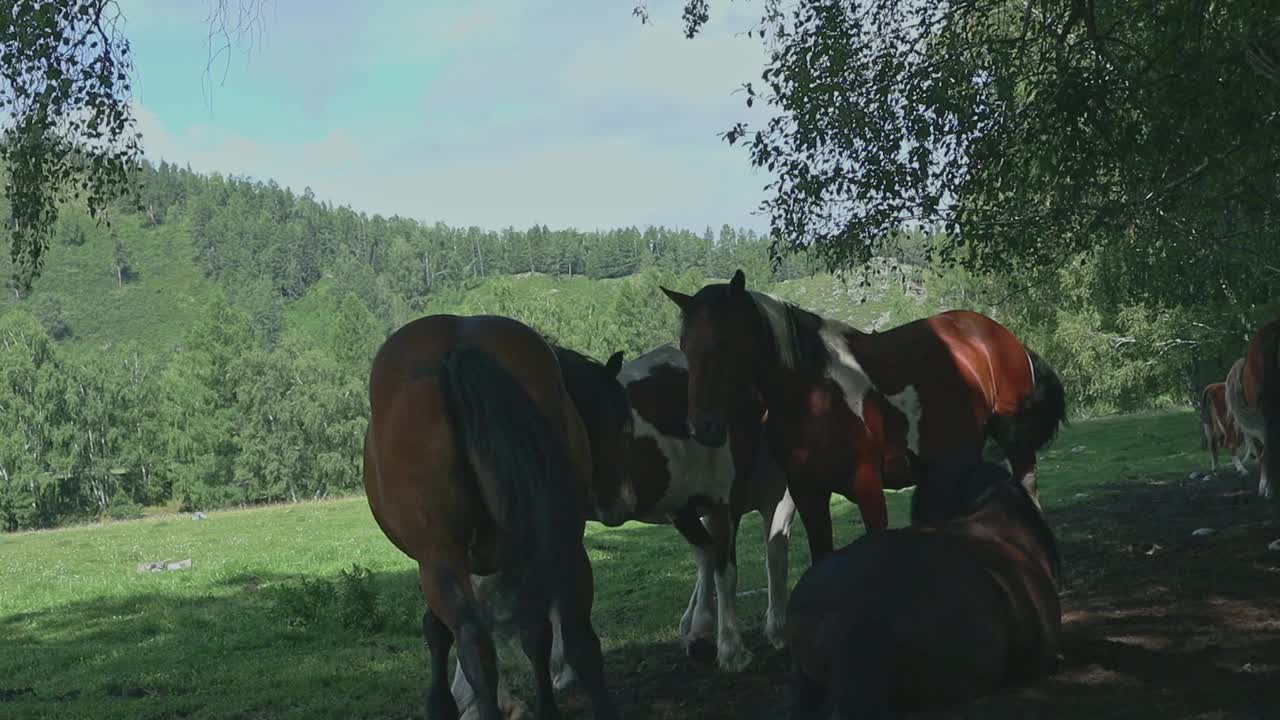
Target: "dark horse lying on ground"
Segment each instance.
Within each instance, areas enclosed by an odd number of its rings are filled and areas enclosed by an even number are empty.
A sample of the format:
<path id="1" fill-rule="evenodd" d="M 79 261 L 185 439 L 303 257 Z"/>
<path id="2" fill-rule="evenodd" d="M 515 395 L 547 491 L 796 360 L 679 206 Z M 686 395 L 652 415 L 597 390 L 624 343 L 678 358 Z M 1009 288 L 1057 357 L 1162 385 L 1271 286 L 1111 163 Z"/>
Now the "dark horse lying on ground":
<path id="1" fill-rule="evenodd" d="M 565 657 L 589 693 L 597 719 L 618 716 L 606 685 L 601 648 L 590 618 L 593 590 L 591 569 L 583 542 L 584 521 L 589 515 L 616 526 L 633 512 L 634 493 L 620 478 L 630 410 L 616 375 L 622 363 L 619 353 L 605 367 L 591 361 L 581 366 L 595 378 L 596 437 L 589 436 L 551 346 L 530 327 L 505 317 L 437 315 L 414 320 L 388 338 L 373 360 L 369 381 L 371 415 L 364 447 L 364 484 L 374 519 L 396 547 L 419 563 L 421 586 L 428 605 L 422 628 L 431 652 L 432 685 L 428 698 L 428 718 L 453 720 L 459 713 L 448 683 L 448 653 L 456 641 L 460 665 L 475 693 L 480 720 L 500 719 L 495 648 L 473 586 L 473 577 L 498 575 L 515 599 L 522 644 L 534 669 L 539 718 L 558 718 L 550 675 L 553 609 L 560 619 Z"/>
<path id="2" fill-rule="evenodd" d="M 945 707 L 1036 679 L 1056 668 L 1061 620 L 1057 583 L 1059 562 L 1055 536 L 1025 488 L 998 465 L 967 460 L 936 467 L 919 485 L 912 500 L 912 527 L 867 534 L 812 566 L 793 589 L 787 619 L 787 635 L 793 658 L 791 697 L 793 720 L 840 718 L 882 720 L 902 718 L 908 712 Z"/>

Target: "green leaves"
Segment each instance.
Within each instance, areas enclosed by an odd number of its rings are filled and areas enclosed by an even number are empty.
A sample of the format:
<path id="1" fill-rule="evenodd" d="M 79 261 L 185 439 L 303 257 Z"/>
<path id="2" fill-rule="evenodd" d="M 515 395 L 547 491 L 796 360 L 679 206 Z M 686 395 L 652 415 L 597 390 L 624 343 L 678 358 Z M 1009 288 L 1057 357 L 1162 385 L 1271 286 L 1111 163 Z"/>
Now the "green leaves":
<path id="1" fill-rule="evenodd" d="M 131 69 L 128 46 L 118 29 L 119 11 L 110 0 L 72 0 L 68 2 L 21 2 L 0 8 L 0 109 L 6 112 L 0 128 L 0 164 L 5 165 L 4 194 L 11 206 L 11 217 L 5 218 L 16 280 L 26 290 L 40 271 L 60 206 L 72 196 L 83 198 L 91 214 L 103 219 L 109 203 L 128 189 L 129 172 L 142 158 L 137 135 L 133 130 L 128 74 Z"/>
<path id="2" fill-rule="evenodd" d="M 944 229 L 929 254 L 950 263 L 1019 280 L 1026 272 L 1045 273 L 1078 252 L 1103 252 L 1124 266 L 1115 290 L 1129 300 L 1152 299 L 1178 304 L 1225 300 L 1222 281 L 1228 279 L 1249 298 L 1263 300 L 1280 273 L 1273 261 L 1275 216 L 1280 207 L 1280 144 L 1275 142 L 1280 94 L 1272 59 L 1280 56 L 1275 7 L 1262 0 L 1207 4 L 1194 0 L 1115 3 L 1041 2 L 947 3 L 934 0 L 802 0 L 785 16 L 770 2 L 764 24 L 772 57 L 761 76 L 769 94 L 746 94 L 748 106 L 763 97 L 776 115 L 760 128 L 736 124 L 722 137 L 747 147 L 752 164 L 776 175 L 763 209 L 771 216 L 773 236 L 783 252 L 810 249 L 831 268 L 849 268 L 864 263 L 908 224 Z M 687 2 L 684 11 L 690 33 L 707 21 L 707 3 Z M 1193 267 L 1207 272 L 1188 283 L 1172 282 Z"/>

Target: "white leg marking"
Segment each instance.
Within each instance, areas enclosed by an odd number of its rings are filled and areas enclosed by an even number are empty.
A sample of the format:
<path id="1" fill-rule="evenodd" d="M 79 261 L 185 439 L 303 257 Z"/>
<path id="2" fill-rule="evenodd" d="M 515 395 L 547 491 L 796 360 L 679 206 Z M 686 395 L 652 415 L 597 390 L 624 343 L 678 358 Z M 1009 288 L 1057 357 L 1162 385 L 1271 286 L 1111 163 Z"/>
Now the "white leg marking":
<path id="1" fill-rule="evenodd" d="M 717 657 L 720 668 L 728 672 L 739 672 L 750 664 L 753 658 L 742 642 L 736 612 L 736 568 L 733 563 L 726 563 L 723 571 L 715 573 L 718 617 Z"/>
<path id="2" fill-rule="evenodd" d="M 553 633 L 553 640 L 550 667 L 553 678 L 553 686 L 558 690 L 563 690 L 573 685 L 576 681 L 576 676 L 572 668 L 564 658 L 564 653 L 560 614 L 557 603 L 552 609 L 550 615 Z"/>
<path id="3" fill-rule="evenodd" d="M 479 711 L 474 692 L 461 669 L 460 663 L 455 661 L 455 670 L 451 690 L 460 713 L 459 720 L 479 720 Z M 521 720 L 532 716 L 527 706 L 511 696 L 504 676 L 499 671 L 498 684 L 498 705 L 503 717 L 507 720 Z"/>
<path id="4" fill-rule="evenodd" d="M 1273 496 L 1273 490 L 1270 481 L 1267 475 L 1265 463 L 1261 467 L 1258 492 L 1261 497 L 1269 499 Z"/>
<path id="5" fill-rule="evenodd" d="M 766 564 L 769 604 L 766 612 L 765 633 L 768 640 L 776 648 L 785 647 L 785 624 L 787 604 L 789 598 L 788 577 L 788 548 L 791 523 L 795 513 L 795 506 L 788 490 L 768 515 L 762 511 L 767 526 L 766 537 Z"/>
<path id="6" fill-rule="evenodd" d="M 682 621 L 682 639 L 687 652 L 696 640 L 713 636 L 716 621 L 715 610 L 716 600 L 712 594 L 714 590 L 712 553 L 709 549 L 693 546 L 693 550 L 698 570 L 698 578 L 690 607 Z"/>

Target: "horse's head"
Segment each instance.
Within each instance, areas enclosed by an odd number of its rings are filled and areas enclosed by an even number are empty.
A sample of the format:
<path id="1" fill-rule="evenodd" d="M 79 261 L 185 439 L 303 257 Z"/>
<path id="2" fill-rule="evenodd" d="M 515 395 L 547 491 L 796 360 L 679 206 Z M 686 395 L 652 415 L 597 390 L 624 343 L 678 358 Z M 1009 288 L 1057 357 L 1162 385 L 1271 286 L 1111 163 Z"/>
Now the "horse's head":
<path id="1" fill-rule="evenodd" d="M 616 352 L 604 365 L 574 351 L 557 347 L 557 351 L 567 388 L 585 427 L 591 447 L 592 471 L 590 494 L 594 519 L 608 526 L 617 526 L 629 519 L 635 510 L 636 494 L 627 470 L 626 459 L 633 421 L 628 397 L 618 378 L 622 365 L 622 352 Z"/>
<path id="2" fill-rule="evenodd" d="M 756 398 L 755 390 L 764 343 L 760 313 L 745 286 L 745 274 L 739 269 L 729 283 L 708 284 L 691 296 L 662 287 L 663 293 L 682 309 L 680 347 L 687 359 L 689 372 L 688 419 L 691 433 L 698 442 L 715 448 L 726 443 L 730 416 Z"/>
<path id="3" fill-rule="evenodd" d="M 1052 574 L 1057 578 L 1060 564 L 1056 537 L 1035 501 L 1021 483 L 1016 481 L 1005 467 L 967 454 L 952 456 L 930 464 L 925 468 L 911 500 L 911 526 L 934 526 L 989 511 L 1028 531 L 1043 548 Z"/>

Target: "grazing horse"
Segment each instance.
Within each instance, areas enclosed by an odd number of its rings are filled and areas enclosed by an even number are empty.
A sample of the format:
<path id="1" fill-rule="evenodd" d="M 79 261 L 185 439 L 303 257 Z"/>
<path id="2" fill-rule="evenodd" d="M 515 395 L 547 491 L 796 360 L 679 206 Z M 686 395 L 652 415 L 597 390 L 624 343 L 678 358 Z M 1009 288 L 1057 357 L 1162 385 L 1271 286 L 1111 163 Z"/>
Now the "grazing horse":
<path id="1" fill-rule="evenodd" d="M 979 456 L 989 437 L 1003 450 L 1013 474 L 1037 500 L 1036 454 L 1066 421 L 1065 392 L 1054 370 L 1003 326 L 982 314 L 966 311 L 945 312 L 878 333 L 865 333 L 760 292 L 746 291 L 744 274 L 739 269 L 728 284 L 708 284 L 692 296 L 661 288 L 682 310 L 680 345 L 689 362 L 689 416 L 694 438 L 712 446 L 725 443 L 727 414 L 758 395 L 768 410 L 767 435 L 772 455 L 786 472 L 788 487 L 807 532 L 813 562 L 833 549 L 829 496 L 836 491 L 857 503 L 868 532 L 885 529 L 888 519 L 883 488 L 904 488 L 917 481 L 916 463 L 961 450 Z"/>
<path id="2" fill-rule="evenodd" d="M 624 425 L 630 414 L 615 375 L 622 362 L 618 354 L 597 375 L 613 382 L 601 385 L 600 407 L 612 407 L 610 441 L 592 448 L 580 413 L 575 409 L 555 352 L 540 334 L 513 319 L 494 316 L 433 315 L 410 322 L 388 337 L 373 359 L 369 382 L 371 416 L 364 445 L 364 485 L 373 516 L 389 541 L 418 563 L 421 586 L 428 606 L 423 618 L 423 634 L 430 648 L 432 681 L 427 710 L 431 720 L 458 718 L 458 709 L 448 686 L 448 651 L 457 642 L 459 663 L 475 693 L 480 720 L 500 719 L 495 648 L 474 590 L 473 576 L 498 575 L 515 603 L 522 644 L 534 670 L 539 718 L 558 718 L 550 676 L 551 611 L 558 612 L 566 658 L 583 681 L 598 719 L 618 716 L 607 688 L 599 640 L 591 624 L 592 574 L 582 537 L 586 515 L 593 514 L 607 524 L 619 525 L 632 511 L 618 461 L 625 449 Z M 614 449 L 613 459 L 593 457 L 593 449 Z"/>
<path id="3" fill-rule="evenodd" d="M 791 720 L 845 719 L 896 720 L 911 712 L 941 708 L 1039 679 L 1057 668 L 1061 626 L 1058 545 L 1035 500 L 1002 466 L 964 456 L 927 474 L 913 494 L 911 527 L 865 535 L 813 565 L 799 580 L 791 596 L 786 627 L 792 654 Z"/>
<path id="4" fill-rule="evenodd" d="M 1246 455 L 1252 450 L 1252 442 L 1244 439 L 1228 409 L 1226 397 L 1226 385 L 1223 381 L 1207 384 L 1202 393 L 1200 412 L 1201 448 L 1211 453 L 1211 472 L 1216 472 L 1218 467 L 1218 449 L 1222 448 L 1232 453 L 1231 459 L 1238 473 L 1245 474 L 1246 471 L 1236 451 L 1244 442 Z"/>
<path id="5" fill-rule="evenodd" d="M 1259 495 L 1269 499 L 1273 494 L 1271 477 L 1280 477 L 1280 380 L 1280 318 L 1276 318 L 1264 325 L 1254 334 L 1246 348 L 1244 356 L 1233 365 L 1226 382 L 1227 405 L 1237 425 L 1243 434 L 1261 446 Z"/>

